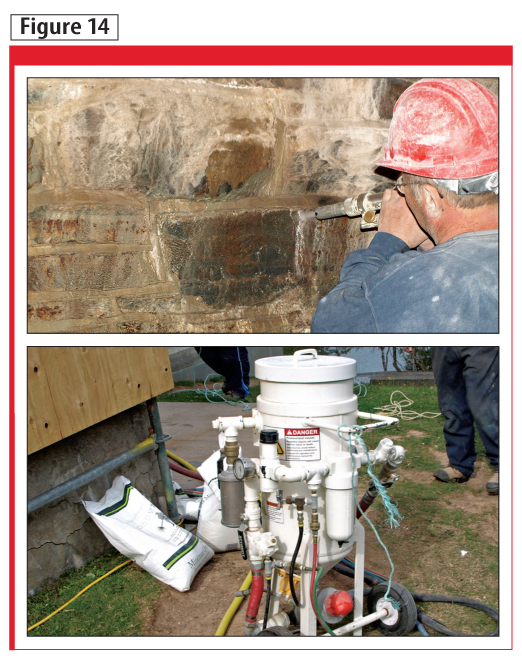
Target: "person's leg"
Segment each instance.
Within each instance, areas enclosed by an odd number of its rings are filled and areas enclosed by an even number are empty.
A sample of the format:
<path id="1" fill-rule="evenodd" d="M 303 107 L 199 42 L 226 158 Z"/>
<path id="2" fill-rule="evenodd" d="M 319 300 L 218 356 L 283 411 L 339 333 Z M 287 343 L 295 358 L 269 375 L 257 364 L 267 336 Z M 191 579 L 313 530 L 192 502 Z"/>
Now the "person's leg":
<path id="1" fill-rule="evenodd" d="M 464 378 L 464 362 L 457 347 L 432 347 L 432 359 L 435 381 L 437 386 L 439 406 L 445 419 L 444 426 L 444 435 L 446 443 L 446 450 L 451 466 L 459 471 L 466 479 L 473 473 L 476 456 L 474 441 L 474 431 L 472 414 L 468 405 L 466 395 L 466 384 Z M 438 477 L 446 481 L 444 477 Z"/>
<path id="2" fill-rule="evenodd" d="M 463 355 L 465 362 L 464 376 L 466 384 L 468 403 L 478 431 L 494 473 L 487 483 L 486 488 L 490 494 L 498 494 L 499 486 L 498 468 L 499 442 L 499 356 L 498 347 L 468 347 L 463 349 Z"/>
<path id="3" fill-rule="evenodd" d="M 250 394 L 249 390 L 250 382 L 250 365 L 247 348 L 245 347 L 238 347 L 240 364 L 241 364 L 242 376 L 243 383 L 246 389 L 246 393 Z"/>
<path id="4" fill-rule="evenodd" d="M 219 347 L 195 347 L 201 358 L 214 372 L 225 377 L 226 380 L 226 372 L 227 366 L 222 357 L 221 348 Z"/>
<path id="5" fill-rule="evenodd" d="M 249 367 L 244 367 L 245 354 L 247 363 L 248 363 L 248 355 L 244 347 L 244 353 L 241 353 L 241 347 L 221 347 L 221 356 L 226 372 L 224 373 L 226 381 L 226 388 L 228 392 L 232 392 L 241 398 L 243 398 L 249 394 L 248 384 L 245 384 L 244 377 L 244 371 L 246 370 L 248 380 L 248 373 Z"/>

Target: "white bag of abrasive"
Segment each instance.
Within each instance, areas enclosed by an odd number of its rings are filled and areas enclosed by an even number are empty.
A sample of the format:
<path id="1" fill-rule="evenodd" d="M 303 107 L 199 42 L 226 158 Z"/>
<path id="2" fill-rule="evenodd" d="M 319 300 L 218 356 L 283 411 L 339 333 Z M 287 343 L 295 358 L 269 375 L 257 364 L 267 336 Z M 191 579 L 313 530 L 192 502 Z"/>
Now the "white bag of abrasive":
<path id="1" fill-rule="evenodd" d="M 221 507 L 220 498 L 217 498 L 212 488 L 205 484 L 199 515 L 197 531 L 197 536 L 211 547 L 216 552 L 224 552 L 240 549 L 238 538 L 237 529 L 227 527 L 221 523 L 221 518 L 222 514 Z"/>
<path id="2" fill-rule="evenodd" d="M 130 481 L 122 476 L 118 476 L 100 502 L 84 501 L 83 504 L 97 525 L 114 547 L 156 578 L 182 592 L 189 590 L 192 582 L 197 573 L 214 555 L 214 551 L 197 537 L 182 528 L 177 526 L 146 498 L 135 489 Z"/>

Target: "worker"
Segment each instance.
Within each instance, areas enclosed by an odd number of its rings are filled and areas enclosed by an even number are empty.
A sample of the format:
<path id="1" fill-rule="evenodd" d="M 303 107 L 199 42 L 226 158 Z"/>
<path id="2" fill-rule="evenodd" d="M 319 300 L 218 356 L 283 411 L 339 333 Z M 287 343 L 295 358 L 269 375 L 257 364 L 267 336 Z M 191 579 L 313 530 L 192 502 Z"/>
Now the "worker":
<path id="1" fill-rule="evenodd" d="M 250 394 L 249 388 L 250 380 L 249 376 L 250 368 L 248 352 L 246 347 L 194 347 L 204 362 L 217 373 L 226 379 L 222 387 L 223 393 L 233 399 L 243 399 Z"/>
<path id="2" fill-rule="evenodd" d="M 439 407 L 445 419 L 443 428 L 449 465 L 434 471 L 434 477 L 440 481 L 463 483 L 468 481 L 474 472 L 474 464 L 476 459 L 474 423 L 484 445 L 487 456 L 494 472 L 486 485 L 487 492 L 493 495 L 499 494 L 499 383 L 499 347 L 432 347 L 432 363 L 438 394 Z M 412 352 L 413 347 L 404 347 L 405 352 Z"/>
<path id="3" fill-rule="evenodd" d="M 342 268 L 339 284 L 319 302 L 311 327 L 311 332 L 368 333 L 498 333 L 498 98 L 478 83 L 464 79 L 424 79 L 413 84 L 401 95 L 396 104 L 383 157 L 376 164 L 399 172 L 395 188 L 384 192 L 378 230 L 367 249 L 350 252 Z"/>

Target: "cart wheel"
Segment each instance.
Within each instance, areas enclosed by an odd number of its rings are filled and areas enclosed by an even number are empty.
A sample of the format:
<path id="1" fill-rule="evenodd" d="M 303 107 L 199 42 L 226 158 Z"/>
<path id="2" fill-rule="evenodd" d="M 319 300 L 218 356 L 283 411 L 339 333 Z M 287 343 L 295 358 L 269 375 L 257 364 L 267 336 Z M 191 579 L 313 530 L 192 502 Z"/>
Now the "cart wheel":
<path id="1" fill-rule="evenodd" d="M 375 622 L 377 629 L 383 634 L 387 636 L 400 636 L 408 634 L 416 625 L 417 617 L 417 610 L 415 602 L 412 596 L 406 588 L 398 583 L 392 582 L 389 596 L 400 602 L 400 608 L 387 618 Z M 368 596 L 367 604 L 369 614 L 377 611 L 387 605 L 384 599 L 388 586 L 384 581 L 373 587 Z"/>
<path id="2" fill-rule="evenodd" d="M 258 636 L 262 637 L 279 636 L 295 636 L 291 631 L 284 627 L 280 626 L 272 626 L 274 627 L 269 627 L 261 631 Z"/>

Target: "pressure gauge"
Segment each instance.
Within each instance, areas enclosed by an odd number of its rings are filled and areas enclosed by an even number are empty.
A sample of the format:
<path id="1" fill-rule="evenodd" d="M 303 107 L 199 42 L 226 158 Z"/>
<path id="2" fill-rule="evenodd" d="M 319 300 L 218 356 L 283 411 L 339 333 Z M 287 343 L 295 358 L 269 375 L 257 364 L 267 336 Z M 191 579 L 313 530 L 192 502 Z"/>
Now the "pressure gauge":
<path id="1" fill-rule="evenodd" d="M 254 463 L 250 459 L 246 459 L 236 458 L 233 463 L 233 472 L 236 479 L 241 481 L 250 479 L 254 476 L 256 472 L 256 468 Z"/>

